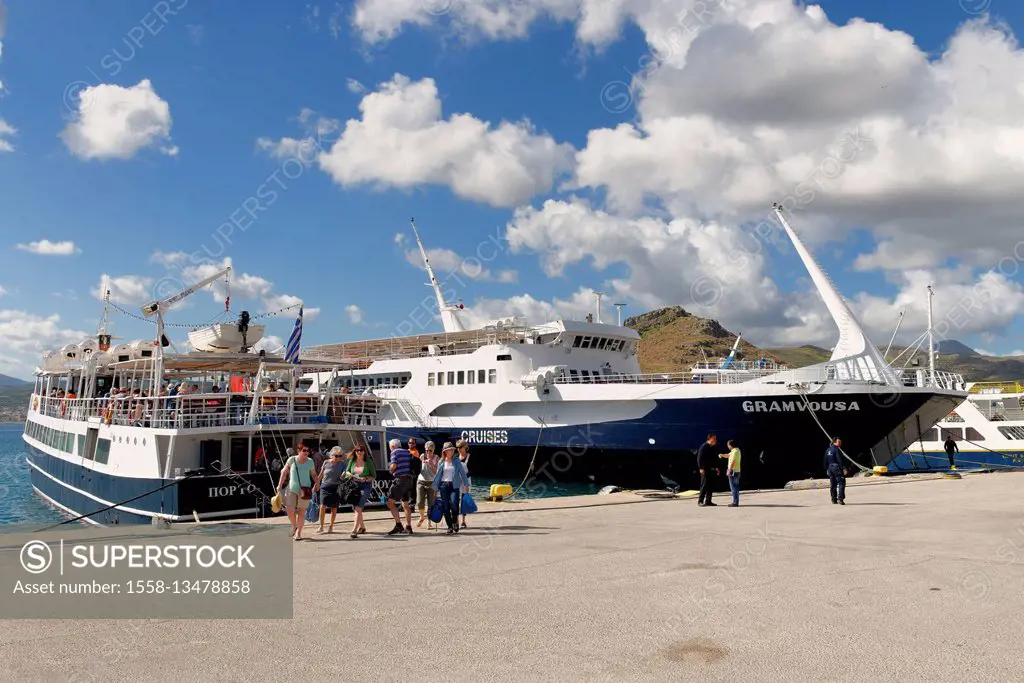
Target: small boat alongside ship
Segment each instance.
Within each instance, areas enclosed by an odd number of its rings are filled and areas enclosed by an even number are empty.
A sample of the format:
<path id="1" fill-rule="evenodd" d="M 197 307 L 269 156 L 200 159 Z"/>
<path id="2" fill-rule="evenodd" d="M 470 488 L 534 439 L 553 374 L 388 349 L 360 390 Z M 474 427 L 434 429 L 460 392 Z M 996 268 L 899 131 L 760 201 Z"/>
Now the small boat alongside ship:
<path id="1" fill-rule="evenodd" d="M 1003 382 L 977 382 L 968 384 L 968 398 L 953 411 L 934 426 L 922 432 L 921 437 L 888 465 L 891 472 L 945 471 L 949 469 L 949 461 L 944 449 L 946 438 L 953 437 L 959 451 L 954 453 L 955 462 L 960 469 L 1024 467 L 1024 381 Z"/>

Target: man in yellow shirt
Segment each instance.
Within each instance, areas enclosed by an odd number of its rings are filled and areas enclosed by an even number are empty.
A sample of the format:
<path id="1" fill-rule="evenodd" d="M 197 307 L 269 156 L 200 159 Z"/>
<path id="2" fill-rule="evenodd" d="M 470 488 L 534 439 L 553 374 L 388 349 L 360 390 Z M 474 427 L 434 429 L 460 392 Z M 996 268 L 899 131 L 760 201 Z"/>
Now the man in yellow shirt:
<path id="1" fill-rule="evenodd" d="M 726 445 L 730 452 L 726 455 L 721 455 L 722 459 L 728 457 L 727 474 L 732 495 L 732 502 L 729 507 L 739 507 L 740 480 L 741 460 L 741 452 L 733 440 L 729 440 Z"/>

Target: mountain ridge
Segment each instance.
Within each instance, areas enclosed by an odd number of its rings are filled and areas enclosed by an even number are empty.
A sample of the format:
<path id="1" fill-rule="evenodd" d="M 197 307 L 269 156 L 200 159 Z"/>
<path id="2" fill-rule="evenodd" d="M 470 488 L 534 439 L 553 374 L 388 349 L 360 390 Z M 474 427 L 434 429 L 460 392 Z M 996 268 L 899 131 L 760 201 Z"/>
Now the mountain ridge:
<path id="1" fill-rule="evenodd" d="M 643 373 L 669 373 L 690 371 L 695 363 L 705 360 L 714 361 L 727 356 L 737 336 L 715 320 L 695 315 L 678 306 L 668 306 L 628 318 L 623 324 L 641 334 L 639 361 Z M 957 340 L 946 339 L 936 343 L 936 370 L 961 373 L 967 381 L 1018 381 L 1024 378 L 1024 357 L 1000 357 L 984 356 Z M 749 359 L 768 358 L 795 368 L 824 362 L 830 358 L 831 350 L 809 344 L 793 347 L 760 347 L 743 337 L 739 350 L 739 357 Z M 928 366 L 927 349 L 915 351 L 907 366 L 924 368 Z M 906 347 L 894 345 L 889 351 L 889 360 L 896 358 Z M 909 360 L 905 354 L 900 360 L 900 365 Z"/>

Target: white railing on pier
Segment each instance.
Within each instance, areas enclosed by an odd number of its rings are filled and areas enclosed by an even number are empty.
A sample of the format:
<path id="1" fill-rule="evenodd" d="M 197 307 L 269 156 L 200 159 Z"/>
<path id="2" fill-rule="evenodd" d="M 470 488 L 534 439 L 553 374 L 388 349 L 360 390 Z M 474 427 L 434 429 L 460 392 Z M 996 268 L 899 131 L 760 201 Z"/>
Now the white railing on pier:
<path id="1" fill-rule="evenodd" d="M 32 395 L 32 409 L 40 414 L 62 419 L 81 421 L 96 419 L 108 424 L 166 429 L 189 429 L 242 426 L 258 424 L 291 425 L 317 424 L 379 426 L 381 402 L 377 397 L 299 393 L 293 396 L 290 392 L 264 392 L 257 395 L 257 409 L 254 416 L 250 413 L 254 393 L 226 393 L 191 394 L 169 397 L 136 397 L 85 399 Z"/>

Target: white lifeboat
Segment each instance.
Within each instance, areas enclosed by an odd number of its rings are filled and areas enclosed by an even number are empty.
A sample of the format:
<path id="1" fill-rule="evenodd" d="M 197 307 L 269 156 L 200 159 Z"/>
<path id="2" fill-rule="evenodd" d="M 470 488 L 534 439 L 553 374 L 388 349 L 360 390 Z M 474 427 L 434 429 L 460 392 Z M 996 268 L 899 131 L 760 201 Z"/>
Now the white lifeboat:
<path id="1" fill-rule="evenodd" d="M 189 341 L 195 351 L 218 353 L 238 353 L 243 352 L 251 348 L 262 339 L 265 331 L 265 325 L 250 324 L 244 334 L 239 328 L 238 323 L 220 323 L 190 331 L 188 335 Z"/>
<path id="2" fill-rule="evenodd" d="M 78 360 L 79 356 L 79 349 L 77 345 L 73 344 L 68 344 L 61 348 L 60 353 L 62 359 L 66 362 L 70 362 Z"/>
<path id="3" fill-rule="evenodd" d="M 139 360 L 153 357 L 157 343 L 155 340 L 138 340 L 132 342 L 128 345 L 130 350 L 129 353 L 131 360 Z"/>
<path id="4" fill-rule="evenodd" d="M 98 345 L 95 339 L 85 339 L 77 345 L 79 352 L 79 357 L 84 360 L 94 354 L 98 349 Z"/>
<path id="5" fill-rule="evenodd" d="M 59 370 L 64 368 L 64 361 L 61 352 L 56 350 L 46 350 L 42 356 L 42 369 L 50 371 Z"/>
<path id="6" fill-rule="evenodd" d="M 117 344 L 110 349 L 109 353 L 115 362 L 123 362 L 131 360 L 131 348 L 129 344 Z"/>

